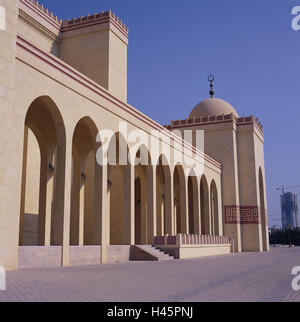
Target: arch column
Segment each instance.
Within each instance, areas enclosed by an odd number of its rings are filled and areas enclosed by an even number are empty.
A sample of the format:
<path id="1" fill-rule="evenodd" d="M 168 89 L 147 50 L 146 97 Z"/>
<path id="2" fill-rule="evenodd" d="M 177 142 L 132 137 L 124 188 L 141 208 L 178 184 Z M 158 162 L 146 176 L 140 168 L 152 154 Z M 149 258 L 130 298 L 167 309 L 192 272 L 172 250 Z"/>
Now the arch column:
<path id="1" fill-rule="evenodd" d="M 212 210 L 211 204 L 212 200 L 210 191 L 210 187 L 207 188 L 209 189 L 208 196 L 208 223 L 209 235 L 214 235 L 213 230 L 212 212 Z"/>
<path id="2" fill-rule="evenodd" d="M 195 223 L 197 231 L 198 234 L 202 234 L 201 229 L 201 204 L 200 187 L 200 183 L 199 183 L 201 179 L 196 179 L 197 181 L 197 195 L 196 210 L 197 208 L 196 217 L 196 221 Z"/>
<path id="3" fill-rule="evenodd" d="M 124 183 L 125 190 L 124 197 L 124 221 L 123 226 L 124 224 L 123 237 L 123 242 L 128 245 L 135 245 L 135 207 L 134 192 L 135 178 L 134 165 L 129 164 L 125 167 L 124 176 L 125 185 Z"/>
<path id="4" fill-rule="evenodd" d="M 53 197 L 53 203 L 51 221 L 51 245 L 62 245 L 65 231 L 64 228 L 65 214 L 70 220 L 70 186 L 66 187 L 66 183 L 71 184 L 71 177 L 72 173 L 71 164 L 71 147 L 66 148 L 66 152 L 62 147 L 58 145 L 55 155 L 55 167 Z M 69 203 L 67 206 L 68 211 L 66 212 L 65 198 L 67 198 Z M 68 237 L 69 235 L 70 228 L 68 228 Z M 66 193 L 68 196 L 66 197 Z"/>
<path id="5" fill-rule="evenodd" d="M 102 207 L 104 202 L 105 203 L 105 207 L 107 207 L 107 169 L 107 167 L 105 172 L 106 176 L 105 178 L 103 178 L 104 174 L 103 173 L 103 166 L 101 167 L 98 163 L 96 158 L 95 163 L 95 180 L 94 184 L 95 194 L 94 202 L 95 206 L 94 207 L 95 211 L 94 216 L 94 233 L 95 239 L 94 241 L 95 245 L 101 245 L 102 243 L 101 239 L 102 237 L 102 217 L 104 214 Z M 104 197 L 103 194 L 103 189 L 104 191 Z M 105 180 L 104 182 L 102 181 Z"/>
<path id="6" fill-rule="evenodd" d="M 166 175 L 165 173 L 165 186 L 166 184 L 165 191 L 166 192 L 165 199 L 165 212 L 166 228 L 166 232 L 165 230 L 163 234 L 174 235 L 175 231 L 174 222 L 174 184 L 173 186 L 174 174 L 171 172 Z"/>
<path id="7" fill-rule="evenodd" d="M 63 175 L 57 179 L 62 182 L 60 184 L 61 188 L 56 193 L 60 193 L 61 199 L 58 209 L 58 211 L 62 210 L 62 214 L 60 213 L 61 218 L 59 217 L 62 221 L 62 232 L 62 266 L 69 266 L 70 240 L 70 221 L 71 213 L 70 209 L 71 195 L 72 169 L 72 136 L 66 138 L 66 154 L 65 159 L 59 158 L 57 163 L 60 168 L 57 174 Z M 61 236 L 58 234 L 54 237 L 58 238 Z M 64 176 L 63 173 L 63 169 L 65 169 Z"/>
<path id="8" fill-rule="evenodd" d="M 54 179 L 53 175 L 49 170 L 49 163 L 53 164 L 52 157 L 48 153 L 46 147 L 41 147 L 41 158 L 40 181 L 39 213 L 38 232 L 38 245 L 43 246 L 50 246 L 51 240 L 51 228 L 52 206 L 54 183 Z"/>
<path id="9" fill-rule="evenodd" d="M 79 225 L 80 220 L 79 216 L 80 212 L 80 208 L 79 210 L 80 204 L 80 162 L 78 156 L 73 157 L 72 168 L 72 182 L 71 193 L 72 197 L 71 199 L 72 201 L 70 209 L 71 209 L 71 222 L 70 237 L 70 241 L 71 245 L 79 245 L 80 235 L 79 231 L 80 223 Z"/>
<path id="10" fill-rule="evenodd" d="M 83 238 L 84 245 L 95 245 L 95 238 L 96 240 L 95 231 L 95 227 L 96 205 L 96 199 L 99 199 L 99 197 L 96 193 L 95 181 L 99 179 L 96 175 L 96 167 L 95 148 L 89 152 L 85 161 L 84 172 L 86 176 L 86 179 L 84 183 L 85 188 L 84 201 L 84 221 L 83 225 L 84 229 L 84 240 Z"/>
<path id="11" fill-rule="evenodd" d="M 157 234 L 157 227 L 156 206 L 156 201 L 157 203 L 156 196 L 156 166 L 154 165 L 152 166 L 147 166 L 147 242 L 148 244 L 152 244 L 154 242 L 154 238 Z"/>
<path id="12" fill-rule="evenodd" d="M 157 204 L 156 205 L 156 220 L 157 226 L 156 231 L 157 229 L 157 235 L 161 236 L 162 235 L 164 234 L 164 227 L 163 220 L 165 213 L 165 202 L 164 189 L 164 185 L 162 179 L 158 173 L 160 171 L 157 166 L 156 180 L 156 184 L 157 184 L 155 191 Z"/>
<path id="13" fill-rule="evenodd" d="M 85 207 L 86 201 L 85 203 L 86 187 L 86 183 L 82 181 L 81 174 L 82 169 L 84 169 L 84 163 L 82 162 L 79 168 L 78 178 L 79 182 L 79 202 L 78 221 L 78 245 L 83 247 L 84 243 L 84 229 L 85 211 Z"/>
<path id="14" fill-rule="evenodd" d="M 215 218 L 218 216 L 218 212 L 217 205 L 218 199 L 214 188 L 211 184 L 210 191 L 210 198 L 211 220 L 211 227 L 212 235 L 218 235 L 219 233 L 218 222 L 218 218 Z"/>
<path id="15" fill-rule="evenodd" d="M 198 186 L 197 178 L 192 176 L 192 183 L 193 193 L 192 197 L 193 207 L 193 211 L 194 229 L 194 233 L 196 234 L 200 234 L 201 232 L 200 226 L 201 228 L 200 221 L 200 198 Z"/>
<path id="16" fill-rule="evenodd" d="M 144 177 L 142 181 L 141 179 L 141 236 L 140 238 L 141 244 L 147 244 L 147 242 L 148 236 L 147 238 L 148 233 L 147 228 L 147 191 L 145 178 Z"/>
<path id="17" fill-rule="evenodd" d="M 71 202 L 71 224 L 70 237 L 71 235 L 70 241 L 71 245 L 75 245 L 82 246 L 84 245 L 84 224 L 85 218 L 86 196 L 86 182 L 82 179 L 81 174 L 85 167 L 85 160 L 81 159 L 76 155 L 73 159 L 73 163 L 72 174 L 73 174 L 72 179 L 73 184 L 71 188 L 71 193 L 72 197 Z"/>
<path id="18" fill-rule="evenodd" d="M 99 183 L 100 193 L 99 198 L 101 198 L 101 206 L 99 205 L 100 212 L 100 216 L 97 216 L 98 220 L 96 221 L 98 229 L 101 231 L 100 237 L 101 241 L 101 263 L 107 263 L 107 249 L 110 243 L 110 197 L 108 179 L 108 165 L 102 165 L 99 177 L 100 178 Z"/>
<path id="19" fill-rule="evenodd" d="M 189 234 L 189 224 L 188 211 L 189 213 L 188 204 L 188 178 L 184 175 L 180 181 L 180 185 L 181 203 L 181 233 L 184 234 Z"/>
<path id="20" fill-rule="evenodd" d="M 206 235 L 210 235 L 212 234 L 211 225 L 211 209 L 210 205 L 211 201 L 210 194 L 210 189 L 207 183 L 207 179 L 203 175 L 200 181 L 200 199 L 201 219 L 201 234 Z"/>

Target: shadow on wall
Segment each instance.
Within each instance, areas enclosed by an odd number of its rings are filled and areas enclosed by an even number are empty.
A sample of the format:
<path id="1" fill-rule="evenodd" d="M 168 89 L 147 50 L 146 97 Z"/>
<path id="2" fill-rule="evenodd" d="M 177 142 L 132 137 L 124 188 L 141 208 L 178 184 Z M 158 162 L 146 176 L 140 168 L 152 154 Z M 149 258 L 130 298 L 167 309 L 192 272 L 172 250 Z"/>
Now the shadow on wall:
<path id="1" fill-rule="evenodd" d="M 61 38 L 57 37 L 56 38 L 55 40 L 52 44 L 50 51 L 50 53 L 59 58 L 60 58 L 60 50 Z"/>
<path id="2" fill-rule="evenodd" d="M 38 241 L 38 218 L 39 220 L 38 214 L 34 214 L 26 213 L 24 215 L 24 226 L 23 245 L 26 246 L 32 246 L 37 245 Z"/>

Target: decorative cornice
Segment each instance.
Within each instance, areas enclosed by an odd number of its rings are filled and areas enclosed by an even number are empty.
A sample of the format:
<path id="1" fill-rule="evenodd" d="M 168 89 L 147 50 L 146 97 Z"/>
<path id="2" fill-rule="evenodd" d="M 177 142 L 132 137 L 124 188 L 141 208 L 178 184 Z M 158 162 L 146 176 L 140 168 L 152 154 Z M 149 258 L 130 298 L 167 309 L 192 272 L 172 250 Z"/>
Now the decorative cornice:
<path id="1" fill-rule="evenodd" d="M 60 38 L 54 33 L 52 32 L 47 28 L 41 24 L 36 20 L 26 13 L 21 9 L 19 9 L 19 20 L 26 24 L 30 27 L 34 29 L 44 36 L 52 41 L 60 42 Z"/>

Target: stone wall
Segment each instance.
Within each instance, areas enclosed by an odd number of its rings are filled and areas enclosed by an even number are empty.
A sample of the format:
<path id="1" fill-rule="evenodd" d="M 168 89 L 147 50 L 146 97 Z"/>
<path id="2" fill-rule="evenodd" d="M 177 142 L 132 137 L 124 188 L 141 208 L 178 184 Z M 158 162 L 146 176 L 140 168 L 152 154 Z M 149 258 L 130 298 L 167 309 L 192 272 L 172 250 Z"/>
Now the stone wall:
<path id="1" fill-rule="evenodd" d="M 100 264 L 101 258 L 101 246 L 70 246 L 70 265 L 73 266 L 89 265 Z"/>
<path id="2" fill-rule="evenodd" d="M 20 246 L 19 251 L 18 268 L 44 267 L 57 267 L 61 266 L 61 246 L 42 246 L 44 247 L 36 246 Z"/>
<path id="3" fill-rule="evenodd" d="M 0 0 L 0 6 L 5 8 L 6 16 L 6 30 L 0 30 L 0 128 L 0 264 L 7 269 L 15 268 L 17 263 L 19 215 L 20 211 L 19 207 L 19 203 L 21 180 L 21 164 L 18 157 L 18 144 L 20 139 L 20 129 L 19 124 L 20 118 L 14 110 L 14 91 L 15 69 L 16 43 L 18 11 L 18 0 Z M 16 132 L 18 128 L 19 134 Z"/>
<path id="4" fill-rule="evenodd" d="M 130 253 L 130 246 L 128 245 L 119 245 L 115 246 L 108 246 L 107 253 L 107 263 L 112 263 L 125 262 L 129 261 Z"/>
<path id="5" fill-rule="evenodd" d="M 62 246 L 19 246 L 18 268 L 47 267 L 60 267 L 62 262 L 62 256 L 61 258 Z M 96 265 L 101 263 L 101 246 L 94 245 L 96 246 L 70 246 L 70 266 L 75 266 Z M 130 246 L 124 246 L 109 246 L 107 252 L 107 263 L 129 262 L 130 258 Z"/>

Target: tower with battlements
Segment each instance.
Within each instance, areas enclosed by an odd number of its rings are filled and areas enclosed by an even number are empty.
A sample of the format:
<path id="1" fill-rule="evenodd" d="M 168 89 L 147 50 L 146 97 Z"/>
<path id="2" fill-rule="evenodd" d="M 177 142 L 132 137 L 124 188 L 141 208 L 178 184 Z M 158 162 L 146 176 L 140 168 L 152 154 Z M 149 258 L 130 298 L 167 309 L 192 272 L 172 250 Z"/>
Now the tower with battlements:
<path id="1" fill-rule="evenodd" d="M 222 179 L 223 221 L 225 234 L 231 237 L 235 245 L 235 251 L 260 251 L 269 249 L 268 236 L 267 211 L 265 185 L 264 144 L 264 137 L 262 125 L 254 116 L 239 117 L 237 111 L 226 101 L 213 97 L 200 102 L 192 111 L 186 120 L 173 121 L 167 127 L 170 131 L 181 130 L 192 130 L 195 134 L 197 130 L 204 131 L 204 153 L 222 164 Z"/>

